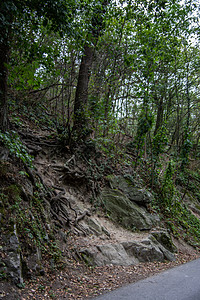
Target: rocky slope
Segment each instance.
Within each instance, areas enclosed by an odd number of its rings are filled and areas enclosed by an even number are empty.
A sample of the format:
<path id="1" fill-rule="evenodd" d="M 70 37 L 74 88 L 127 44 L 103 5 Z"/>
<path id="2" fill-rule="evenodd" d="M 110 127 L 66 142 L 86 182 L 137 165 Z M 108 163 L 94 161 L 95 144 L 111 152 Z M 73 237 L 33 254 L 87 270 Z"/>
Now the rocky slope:
<path id="1" fill-rule="evenodd" d="M 59 148 L 59 143 L 46 132 L 40 133 L 24 129 L 20 134 L 30 153 L 34 155 L 34 170 L 17 163 L 15 168 L 13 160 L 1 161 L 1 188 L 3 196 L 0 201 L 1 245 L 1 256 L 0 271 L 2 279 L 10 278 L 12 282 L 20 286 L 24 286 L 24 280 L 34 280 L 35 276 L 46 276 L 50 269 L 54 269 L 60 260 L 66 264 L 72 261 L 94 267 L 121 266 L 139 266 L 141 262 L 155 262 L 176 261 L 179 244 L 174 245 L 172 238 L 157 215 L 151 212 L 151 203 L 153 196 L 145 187 L 139 175 L 129 170 L 125 170 L 116 174 L 108 168 L 102 174 L 99 170 L 102 165 L 101 156 L 95 159 L 95 164 L 91 164 L 91 157 L 88 148 L 72 154 L 67 148 L 63 153 Z"/>

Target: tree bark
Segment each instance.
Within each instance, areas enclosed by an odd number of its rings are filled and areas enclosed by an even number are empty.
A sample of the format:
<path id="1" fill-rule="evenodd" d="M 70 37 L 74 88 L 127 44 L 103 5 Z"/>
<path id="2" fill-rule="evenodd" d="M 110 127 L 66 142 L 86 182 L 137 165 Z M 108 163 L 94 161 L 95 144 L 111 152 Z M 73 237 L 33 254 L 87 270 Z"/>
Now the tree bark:
<path id="1" fill-rule="evenodd" d="M 8 87 L 7 81 L 8 75 L 8 66 L 10 50 L 10 40 L 13 21 L 13 12 L 15 7 L 13 1 L 0 1 L 0 10 L 1 14 L 0 23 L 0 130 L 5 133 L 8 129 L 8 105 L 7 101 Z"/>
<path id="2" fill-rule="evenodd" d="M 78 83 L 77 83 L 75 99 L 74 110 L 74 129 L 77 129 L 83 126 L 86 122 L 86 118 L 85 114 L 88 100 L 88 88 L 90 76 L 90 72 L 93 60 L 94 50 L 95 49 L 91 46 L 86 44 L 84 48 L 84 52 L 81 61 L 78 78 Z"/>
<path id="3" fill-rule="evenodd" d="M 88 34 L 88 37 L 91 36 L 91 38 L 87 40 L 85 44 L 80 66 L 79 71 L 78 80 L 75 97 L 74 108 L 74 119 L 73 130 L 78 131 L 81 135 L 85 135 L 84 131 L 88 128 L 88 124 L 86 115 L 88 100 L 88 89 L 90 77 L 94 54 L 95 49 L 98 39 L 103 27 L 103 17 L 107 6 L 110 0 L 102 0 L 101 7 L 98 7 L 94 12 L 91 22 L 92 27 L 91 34 L 92 35 Z"/>
<path id="4" fill-rule="evenodd" d="M 3 28 L 0 35 L 0 129 L 3 133 L 4 132 L 8 130 L 8 114 L 7 95 L 8 88 L 7 83 L 8 71 L 7 67 L 9 55 L 9 51 L 8 34 L 6 31 L 6 28 Z M 4 26 L 0 26 L 1 29 Z"/>

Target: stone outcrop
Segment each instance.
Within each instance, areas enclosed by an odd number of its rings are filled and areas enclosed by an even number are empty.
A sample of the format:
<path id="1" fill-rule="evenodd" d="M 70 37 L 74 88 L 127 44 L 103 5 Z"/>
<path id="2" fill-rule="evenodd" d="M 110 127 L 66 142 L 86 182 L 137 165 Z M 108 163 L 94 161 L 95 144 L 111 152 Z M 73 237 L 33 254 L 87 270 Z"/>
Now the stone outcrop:
<path id="1" fill-rule="evenodd" d="M 133 230 L 137 229 L 142 230 L 147 230 L 151 229 L 155 221 L 152 215 L 148 213 L 146 209 L 133 202 L 127 197 L 125 193 L 117 189 L 105 188 L 102 192 L 100 197 L 103 205 L 105 208 L 110 218 L 124 227 Z"/>
<path id="2" fill-rule="evenodd" d="M 121 265 L 125 266 L 130 265 L 134 265 L 140 262 L 162 261 L 167 260 L 174 261 L 175 259 L 174 253 L 170 251 L 163 245 L 151 234 L 147 238 L 141 241 L 127 241 L 113 244 L 111 243 L 93 246 L 76 250 L 82 258 L 87 264 L 92 265 L 100 266 L 112 264 L 113 265 Z M 175 247 L 167 233 L 163 232 L 160 232 L 160 235 L 165 236 L 168 241 L 168 248 L 173 249 L 175 252 Z M 156 233 L 159 234 L 159 232 Z"/>
<path id="3" fill-rule="evenodd" d="M 6 256 L 2 263 L 2 270 L 0 271 L 4 271 L 7 275 L 8 274 L 12 281 L 16 284 L 23 284 L 22 268 L 20 250 L 20 245 L 16 229 L 16 225 L 14 223 L 13 228 L 13 230 L 6 236 L 7 235 L 2 235 L 3 243 L 4 246 L 2 247 L 4 251 L 6 254 Z"/>
<path id="4" fill-rule="evenodd" d="M 80 257 L 89 265 L 96 266 L 102 266 L 111 264 L 114 265 L 125 265 L 123 266 L 133 265 L 137 264 L 139 262 L 134 256 L 130 256 L 126 251 L 122 244 L 118 243 L 119 244 L 107 244 L 94 246 L 80 250 L 79 253 Z"/>
<path id="5" fill-rule="evenodd" d="M 106 177 L 109 182 L 110 187 L 113 189 L 119 190 L 120 191 L 126 195 L 130 201 L 135 202 L 141 206 L 145 206 L 152 202 L 153 196 L 150 192 L 143 188 L 139 186 L 137 186 L 135 182 L 128 177 L 110 175 L 110 176 Z"/>
<path id="6" fill-rule="evenodd" d="M 131 181 L 130 178 L 119 176 L 111 175 L 107 176 L 108 186 L 103 189 L 100 196 L 100 200 L 107 212 L 107 213 L 112 220 L 126 228 L 132 230 L 138 229 L 141 230 L 150 230 L 157 220 L 148 212 L 146 208 L 151 202 L 153 198 L 152 194 L 148 191 L 140 186 L 136 186 L 135 182 Z"/>

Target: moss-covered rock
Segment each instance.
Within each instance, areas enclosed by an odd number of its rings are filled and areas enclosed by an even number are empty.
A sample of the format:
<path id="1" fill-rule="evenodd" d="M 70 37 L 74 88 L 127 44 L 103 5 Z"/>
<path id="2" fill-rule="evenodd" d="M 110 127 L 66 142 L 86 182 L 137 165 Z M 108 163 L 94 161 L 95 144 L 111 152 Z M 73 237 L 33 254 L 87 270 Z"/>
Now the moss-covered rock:
<path id="1" fill-rule="evenodd" d="M 105 188 L 102 192 L 100 197 L 103 204 L 108 214 L 112 220 L 120 224 L 126 228 L 129 229 L 149 230 L 152 226 L 154 221 L 153 222 L 153 217 L 147 212 L 145 208 L 143 208 L 139 207 L 136 203 L 131 202 L 127 196 L 122 192 L 119 190 L 115 189 Z"/>
<path id="2" fill-rule="evenodd" d="M 156 232 L 152 232 L 152 236 L 163 246 L 169 251 L 172 252 L 176 252 L 177 249 L 176 248 L 172 241 L 172 239 L 170 235 L 165 231 L 154 231 Z"/>
<path id="3" fill-rule="evenodd" d="M 140 186 L 137 185 L 135 181 L 131 180 L 130 177 L 117 176 L 113 175 L 109 175 L 108 177 L 107 175 L 107 181 L 108 179 L 111 188 L 119 190 L 125 194 L 132 202 L 136 202 L 138 204 L 142 206 L 146 206 L 148 204 L 152 202 L 153 197 L 151 193 L 145 189 Z"/>

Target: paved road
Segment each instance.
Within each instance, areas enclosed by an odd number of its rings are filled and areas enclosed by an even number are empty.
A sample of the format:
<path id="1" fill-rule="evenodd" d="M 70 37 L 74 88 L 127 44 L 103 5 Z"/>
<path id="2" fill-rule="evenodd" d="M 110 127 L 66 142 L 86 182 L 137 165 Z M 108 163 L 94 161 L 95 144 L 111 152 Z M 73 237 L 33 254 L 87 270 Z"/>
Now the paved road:
<path id="1" fill-rule="evenodd" d="M 114 291 L 98 297 L 94 298 L 94 300 L 159 300 L 200 300 L 200 258 L 191 262 L 185 264 L 166 271 L 157 275 L 148 278 L 132 284 L 126 286 L 118 289 Z"/>

